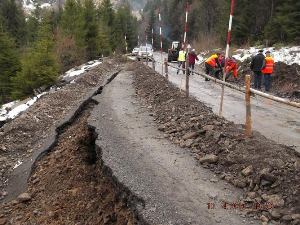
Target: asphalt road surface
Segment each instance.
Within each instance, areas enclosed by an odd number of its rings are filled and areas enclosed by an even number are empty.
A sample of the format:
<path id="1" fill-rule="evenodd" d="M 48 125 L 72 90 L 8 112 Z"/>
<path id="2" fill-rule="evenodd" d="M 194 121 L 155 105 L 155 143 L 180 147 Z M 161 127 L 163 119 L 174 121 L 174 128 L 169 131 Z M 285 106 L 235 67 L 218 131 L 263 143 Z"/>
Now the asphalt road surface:
<path id="1" fill-rule="evenodd" d="M 288 146 L 293 146 L 300 153 L 300 109 L 298 108 L 292 107 L 279 103 L 257 96 L 251 98 L 253 129 L 257 131 L 280 144 L 284 144 Z M 212 108 L 215 113 L 218 114 L 219 110 L 221 95 L 221 86 L 213 82 L 207 82 L 199 75 L 190 76 L 190 94 L 207 105 Z M 245 103 L 245 98 L 244 94 L 229 88 L 225 87 L 225 92 L 223 110 L 223 116 L 230 121 L 240 124 L 244 124 L 246 112 Z M 179 75 L 176 74 L 176 69 L 169 67 L 169 79 L 171 82 L 185 90 L 185 76 L 181 71 Z M 161 54 L 157 52 L 153 54 L 156 61 L 161 62 Z M 162 74 L 162 67 L 160 63 L 156 63 L 156 71 Z M 167 57 L 166 53 L 163 53 L 163 58 Z M 200 68 L 196 66 L 196 70 L 200 70 Z M 150 62 L 148 66 L 152 66 Z"/>
<path id="2" fill-rule="evenodd" d="M 113 175 L 133 193 L 145 201 L 145 206 L 138 207 L 138 211 L 149 224 L 172 225 L 180 225 L 191 224 L 195 225 L 205 224 L 209 225 L 220 224 L 229 225 L 258 224 L 258 222 L 241 214 L 246 213 L 239 210 L 222 209 L 221 202 L 235 202 L 241 195 L 241 191 L 217 178 L 213 173 L 199 166 L 191 153 L 173 144 L 162 136 L 163 134 L 157 130 L 157 126 L 148 111 L 147 106 L 143 106 L 136 97 L 131 72 L 125 71 L 120 73 L 100 95 L 93 98 L 100 103 L 94 109 L 89 120 L 90 124 L 95 127 L 99 135 L 96 143 L 102 148 L 102 158 L 105 164 L 112 169 Z M 208 209 L 208 203 L 215 203 L 215 209 Z"/>

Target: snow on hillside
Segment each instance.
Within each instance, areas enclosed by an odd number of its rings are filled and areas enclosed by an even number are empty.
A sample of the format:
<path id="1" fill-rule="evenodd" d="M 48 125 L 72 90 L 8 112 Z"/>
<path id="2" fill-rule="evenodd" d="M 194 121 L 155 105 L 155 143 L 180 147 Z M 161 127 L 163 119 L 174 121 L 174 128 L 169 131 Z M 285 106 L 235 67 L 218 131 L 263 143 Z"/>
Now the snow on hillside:
<path id="1" fill-rule="evenodd" d="M 36 102 L 38 98 L 47 93 L 43 93 L 41 94 L 36 96 L 32 98 L 26 102 L 21 104 L 18 104 L 19 101 L 15 101 L 4 105 L 0 108 L 0 122 L 3 121 L 5 121 L 9 119 L 13 119 L 19 115 L 20 113 L 25 111 Z"/>
<path id="2" fill-rule="evenodd" d="M 25 12 L 29 13 L 33 11 L 35 9 L 35 5 L 33 1 L 34 0 L 23 0 L 22 3 L 23 7 L 25 11 Z M 41 4 L 41 8 L 48 8 L 52 7 L 52 4 L 51 4 L 47 2 Z"/>
<path id="3" fill-rule="evenodd" d="M 271 54 L 274 58 L 275 62 L 283 62 L 289 65 L 293 64 L 295 63 L 300 65 L 300 46 L 294 46 L 292 47 L 283 47 L 279 49 L 275 49 L 274 47 L 267 48 L 263 48 L 264 52 L 269 51 L 271 52 Z M 233 57 L 240 61 L 243 61 L 257 54 L 260 48 L 252 47 L 248 49 L 239 49 L 235 51 Z"/>
<path id="4" fill-rule="evenodd" d="M 46 94 L 47 94 L 47 92 L 43 92 L 43 93 L 36 96 L 22 103 L 19 102 L 21 101 L 15 101 L 5 104 L 0 107 L 0 122 L 2 122 L 6 121 L 10 119 L 13 119 L 25 111 L 31 106 L 42 96 Z M 72 69 L 66 72 L 62 77 L 65 80 L 67 80 L 73 83 L 74 83 L 72 79 L 78 76 L 92 68 L 102 63 L 101 62 L 100 60 L 94 60 L 89 62 L 88 62 L 78 67 Z"/>
<path id="5" fill-rule="evenodd" d="M 266 51 L 270 51 L 272 56 L 274 57 L 275 62 L 282 62 L 286 64 L 291 65 L 295 63 L 299 65 L 300 65 L 300 46 L 295 46 L 291 47 L 284 47 L 277 49 L 274 47 L 267 48 L 263 48 L 265 54 Z M 258 53 L 258 51 L 262 48 L 255 47 L 251 47 L 248 49 L 238 49 L 233 52 L 233 57 L 238 60 L 242 62 L 250 58 Z M 196 64 L 201 64 L 209 55 L 209 53 L 211 53 L 215 51 L 220 51 L 220 49 L 216 49 L 216 50 L 200 52 L 198 56 L 199 60 Z"/>

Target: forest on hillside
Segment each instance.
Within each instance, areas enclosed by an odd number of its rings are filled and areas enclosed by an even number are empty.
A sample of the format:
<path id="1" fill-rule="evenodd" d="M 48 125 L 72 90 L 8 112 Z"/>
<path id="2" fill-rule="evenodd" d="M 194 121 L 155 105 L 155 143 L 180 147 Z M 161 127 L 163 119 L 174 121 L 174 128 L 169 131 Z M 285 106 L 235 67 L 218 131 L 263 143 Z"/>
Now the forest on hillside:
<path id="1" fill-rule="evenodd" d="M 172 40 L 182 40 L 183 38 L 186 2 L 189 3 L 188 32 L 188 41 L 192 43 L 196 42 L 206 46 L 207 48 L 225 45 L 230 11 L 230 0 L 157 0 L 149 0 L 144 8 L 143 21 L 143 26 L 146 34 L 150 38 L 152 27 L 155 31 L 155 45 L 158 46 L 158 29 L 159 25 L 157 13 L 160 9 L 162 17 L 162 26 L 165 45 Z M 232 44 L 237 46 L 246 45 L 266 45 L 271 46 L 278 43 L 285 44 L 300 44 L 300 0 L 236 0 L 232 31 Z"/>
<path id="2" fill-rule="evenodd" d="M 110 0 L 105 0 L 98 6 L 95 5 L 93 0 L 66 0 L 64 7 L 57 10 L 51 9 L 41 9 L 39 1 L 35 1 L 35 10 L 29 15 L 25 15 L 21 5 L 14 0 L 0 0 L 0 105 L 13 99 L 19 99 L 32 95 L 37 88 L 43 87 L 48 87 L 55 83 L 59 75 L 69 69 L 84 62 L 115 53 L 125 53 L 125 34 L 127 37 L 127 43 L 129 48 L 133 48 L 137 42 L 137 19 L 131 15 L 131 9 L 128 3 L 121 4 L 115 11 Z"/>

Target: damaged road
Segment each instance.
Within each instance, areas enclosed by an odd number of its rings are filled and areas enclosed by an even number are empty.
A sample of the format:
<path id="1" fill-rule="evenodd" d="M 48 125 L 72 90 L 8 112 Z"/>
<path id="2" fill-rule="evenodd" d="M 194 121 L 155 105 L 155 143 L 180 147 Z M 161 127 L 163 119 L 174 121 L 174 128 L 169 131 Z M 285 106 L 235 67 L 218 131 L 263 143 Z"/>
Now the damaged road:
<path id="1" fill-rule="evenodd" d="M 245 218 L 244 212 L 233 209 L 223 210 L 221 201 L 237 202 L 241 195 L 241 191 L 220 180 L 211 172 L 199 167 L 197 162 L 190 153 L 164 139 L 158 130 L 151 114 L 149 115 L 147 107 L 139 104 L 133 84 L 133 73 L 129 71 L 124 71 L 111 83 L 109 88 L 104 90 L 102 94 L 93 98 L 100 103 L 93 110 L 88 124 L 95 127 L 99 136 L 96 142 L 102 149 L 102 160 L 113 172 L 114 176 L 140 198 L 145 201 L 145 205 L 137 207 L 139 214 L 150 224 L 221 224 L 259 224 L 250 218 Z M 213 209 L 207 207 L 212 203 L 217 206 Z"/>
<path id="2" fill-rule="evenodd" d="M 300 165 L 299 154 L 293 149 L 276 143 L 257 132 L 250 139 L 243 136 L 243 126 L 235 124 L 215 115 L 205 104 L 193 98 L 188 98 L 164 78 L 141 63 L 126 62 L 122 59 L 113 59 L 110 63 L 117 64 L 120 71 L 117 76 L 108 76 L 109 72 L 93 73 L 92 77 L 97 80 L 92 88 L 86 101 L 78 101 L 81 105 L 73 116 L 59 129 L 54 144 L 38 157 L 30 173 L 27 190 L 17 198 L 0 205 L 0 225 L 65 224 L 89 224 L 115 224 L 119 225 L 144 224 L 174 225 L 223 224 L 229 225 L 254 224 L 273 225 L 286 224 L 295 225 L 300 223 L 299 198 L 300 183 L 299 175 Z M 43 97 L 35 109 L 37 113 L 43 104 Z M 82 75 L 82 83 L 90 76 Z M 29 119 L 35 115 L 31 113 L 26 115 Z M 103 78 L 109 79 L 103 85 Z"/>

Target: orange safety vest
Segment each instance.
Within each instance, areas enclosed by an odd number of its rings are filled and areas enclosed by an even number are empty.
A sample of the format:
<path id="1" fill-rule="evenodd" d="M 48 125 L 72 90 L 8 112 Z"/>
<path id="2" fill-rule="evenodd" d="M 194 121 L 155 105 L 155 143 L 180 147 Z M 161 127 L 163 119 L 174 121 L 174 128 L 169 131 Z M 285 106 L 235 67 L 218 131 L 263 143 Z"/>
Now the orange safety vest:
<path id="1" fill-rule="evenodd" d="M 265 60 L 265 64 L 266 62 L 265 68 L 262 69 L 262 73 L 265 74 L 271 74 L 273 73 L 274 63 L 274 59 L 271 57 L 266 57 Z"/>
<path id="2" fill-rule="evenodd" d="M 215 54 L 214 54 L 208 58 L 205 62 L 211 66 L 214 67 L 216 67 L 216 60 L 218 60 L 218 56 Z"/>

